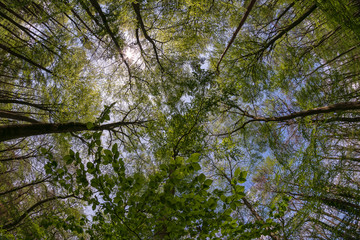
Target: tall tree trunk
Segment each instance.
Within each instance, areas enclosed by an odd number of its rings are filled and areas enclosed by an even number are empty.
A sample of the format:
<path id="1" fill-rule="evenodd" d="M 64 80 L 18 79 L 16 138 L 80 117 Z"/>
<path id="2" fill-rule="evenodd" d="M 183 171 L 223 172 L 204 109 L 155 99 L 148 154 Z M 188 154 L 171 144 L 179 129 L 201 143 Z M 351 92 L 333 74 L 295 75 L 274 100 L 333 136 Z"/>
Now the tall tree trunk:
<path id="1" fill-rule="evenodd" d="M 133 125 L 139 125 L 147 121 L 135 121 L 133 122 L 119 122 L 107 124 L 96 126 L 88 130 L 87 124 L 83 123 L 74 122 L 64 123 L 42 123 L 26 124 L 22 124 L 6 125 L 0 126 L 0 142 L 3 141 L 32 136 L 48 134 L 55 133 L 64 133 L 82 131 L 92 131 L 111 130 L 117 127 Z"/>

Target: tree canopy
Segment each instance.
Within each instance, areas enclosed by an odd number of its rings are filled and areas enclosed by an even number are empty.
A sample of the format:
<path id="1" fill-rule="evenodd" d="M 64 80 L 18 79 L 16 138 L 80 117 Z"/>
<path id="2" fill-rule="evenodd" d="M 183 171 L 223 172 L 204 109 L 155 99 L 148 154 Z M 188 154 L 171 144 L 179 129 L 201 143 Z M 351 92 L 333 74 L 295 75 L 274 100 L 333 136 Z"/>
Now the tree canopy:
<path id="1" fill-rule="evenodd" d="M 360 239 L 360 3 L 354 0 L 244 0 L 240 1 L 180 0 L 153 1 L 133 0 L 0 0 L 0 239 Z"/>

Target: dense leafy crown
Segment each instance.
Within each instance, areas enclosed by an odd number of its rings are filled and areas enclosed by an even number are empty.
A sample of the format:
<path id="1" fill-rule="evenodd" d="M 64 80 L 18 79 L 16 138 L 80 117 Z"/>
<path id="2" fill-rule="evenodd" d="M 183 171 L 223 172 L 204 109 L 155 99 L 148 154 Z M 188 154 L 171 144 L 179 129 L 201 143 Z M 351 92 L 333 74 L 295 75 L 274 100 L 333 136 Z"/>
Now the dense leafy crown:
<path id="1" fill-rule="evenodd" d="M 355 0 L 244 0 L 240 1 L 186 0 L 152 1 L 148 0 L 0 0 L 0 239 L 360 239 L 360 146 L 359 142 L 360 116 L 360 3 Z"/>

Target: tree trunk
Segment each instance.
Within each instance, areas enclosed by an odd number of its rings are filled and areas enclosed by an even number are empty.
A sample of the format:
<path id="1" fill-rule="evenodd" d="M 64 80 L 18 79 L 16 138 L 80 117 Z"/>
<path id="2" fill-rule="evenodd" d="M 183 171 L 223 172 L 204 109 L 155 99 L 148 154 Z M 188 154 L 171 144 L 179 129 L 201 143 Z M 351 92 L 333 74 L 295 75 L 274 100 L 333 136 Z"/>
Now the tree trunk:
<path id="1" fill-rule="evenodd" d="M 42 123 L 26 124 L 6 125 L 0 126 L 0 142 L 19 138 L 40 135 L 55 133 L 64 133 L 82 131 L 92 131 L 111 130 L 117 127 L 132 125 L 139 125 L 147 121 L 136 121 L 134 122 L 119 122 L 107 124 L 96 126 L 88 130 L 87 124 L 83 123 L 74 122 L 66 123 Z"/>

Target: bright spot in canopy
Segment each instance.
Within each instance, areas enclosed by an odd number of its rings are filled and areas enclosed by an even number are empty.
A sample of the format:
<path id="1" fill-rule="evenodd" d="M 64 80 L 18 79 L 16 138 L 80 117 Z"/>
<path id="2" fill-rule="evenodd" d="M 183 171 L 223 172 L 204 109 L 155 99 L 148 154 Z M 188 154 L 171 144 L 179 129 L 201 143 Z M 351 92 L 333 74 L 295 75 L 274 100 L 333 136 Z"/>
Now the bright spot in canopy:
<path id="1" fill-rule="evenodd" d="M 136 61 L 139 57 L 140 55 L 138 51 L 136 51 L 138 50 L 130 47 L 129 47 L 127 48 L 126 48 L 124 52 L 126 59 L 130 60 L 130 62 L 132 62 Z"/>

